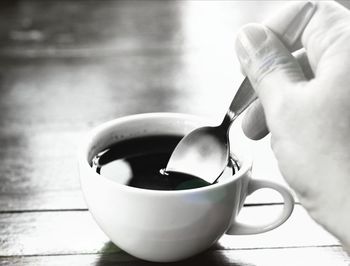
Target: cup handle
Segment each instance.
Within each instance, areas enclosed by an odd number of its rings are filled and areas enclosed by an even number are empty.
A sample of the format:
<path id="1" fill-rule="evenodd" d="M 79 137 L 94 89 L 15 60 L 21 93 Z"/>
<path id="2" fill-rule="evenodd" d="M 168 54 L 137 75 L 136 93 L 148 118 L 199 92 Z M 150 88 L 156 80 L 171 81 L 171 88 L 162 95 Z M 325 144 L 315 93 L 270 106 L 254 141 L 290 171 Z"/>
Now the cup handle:
<path id="1" fill-rule="evenodd" d="M 248 195 L 249 195 L 256 191 L 260 189 L 267 188 L 272 189 L 278 192 L 283 198 L 284 203 L 282 212 L 277 219 L 267 224 L 259 225 L 250 225 L 238 222 L 235 220 L 231 223 L 230 227 L 226 233 L 230 235 L 239 235 L 256 234 L 268 231 L 273 229 L 279 226 L 285 222 L 291 215 L 294 208 L 294 199 L 291 193 L 285 188 L 275 183 L 269 181 L 263 180 L 256 180 L 252 179 L 249 183 L 248 190 Z"/>

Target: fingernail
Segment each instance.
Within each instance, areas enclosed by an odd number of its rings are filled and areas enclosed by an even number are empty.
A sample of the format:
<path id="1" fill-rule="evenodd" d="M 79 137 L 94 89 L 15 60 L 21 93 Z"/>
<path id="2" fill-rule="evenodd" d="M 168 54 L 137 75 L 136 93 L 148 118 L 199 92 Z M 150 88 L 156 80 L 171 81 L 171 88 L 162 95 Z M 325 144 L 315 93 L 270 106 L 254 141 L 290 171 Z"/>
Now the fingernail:
<path id="1" fill-rule="evenodd" d="M 236 44 L 236 51 L 239 58 L 243 62 L 247 60 L 257 52 L 257 51 L 265 41 L 267 39 L 267 35 L 265 30 L 263 26 L 258 24 L 250 24 L 242 28 L 238 34 Z"/>

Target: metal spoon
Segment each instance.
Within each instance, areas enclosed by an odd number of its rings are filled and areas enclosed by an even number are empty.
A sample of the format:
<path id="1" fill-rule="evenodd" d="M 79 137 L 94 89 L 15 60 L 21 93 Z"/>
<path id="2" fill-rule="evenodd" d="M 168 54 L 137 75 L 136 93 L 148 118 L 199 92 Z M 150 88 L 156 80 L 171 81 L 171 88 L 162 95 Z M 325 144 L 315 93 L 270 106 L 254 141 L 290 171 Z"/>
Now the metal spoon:
<path id="1" fill-rule="evenodd" d="M 167 172 L 180 172 L 199 177 L 212 184 L 221 174 L 227 165 L 229 157 L 229 147 L 228 130 L 232 123 L 257 97 L 247 77 L 245 78 L 234 98 L 229 109 L 220 125 L 215 127 L 208 126 L 199 128 L 191 132 L 182 139 L 176 147 L 172 154 L 165 170 Z"/>
<path id="2" fill-rule="evenodd" d="M 165 172 L 179 172 L 198 177 L 209 183 L 215 183 L 228 164 L 229 155 L 230 151 L 228 133 L 230 127 L 232 123 L 257 97 L 254 90 L 249 82 L 248 78 L 245 78 L 238 90 L 231 104 L 229 109 L 220 125 L 215 127 L 202 127 L 194 130 L 184 137 L 175 148 L 170 158 L 166 167 Z M 290 23 L 290 27 L 286 31 L 283 38 L 288 41 L 287 45 L 290 47 L 297 41 L 313 14 L 315 6 L 309 2 L 306 2 L 297 15 Z"/>

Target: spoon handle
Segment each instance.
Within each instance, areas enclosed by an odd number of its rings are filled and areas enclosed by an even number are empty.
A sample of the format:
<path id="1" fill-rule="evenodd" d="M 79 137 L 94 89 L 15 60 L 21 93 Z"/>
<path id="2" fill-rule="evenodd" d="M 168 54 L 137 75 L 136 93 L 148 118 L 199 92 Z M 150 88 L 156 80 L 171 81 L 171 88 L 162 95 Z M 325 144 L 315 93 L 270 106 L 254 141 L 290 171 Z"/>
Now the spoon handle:
<path id="1" fill-rule="evenodd" d="M 242 113 L 253 101 L 257 99 L 257 96 L 248 78 L 246 76 L 236 93 L 234 98 L 231 103 L 230 107 L 226 115 L 230 119 L 230 123 L 232 123 L 234 119 Z"/>

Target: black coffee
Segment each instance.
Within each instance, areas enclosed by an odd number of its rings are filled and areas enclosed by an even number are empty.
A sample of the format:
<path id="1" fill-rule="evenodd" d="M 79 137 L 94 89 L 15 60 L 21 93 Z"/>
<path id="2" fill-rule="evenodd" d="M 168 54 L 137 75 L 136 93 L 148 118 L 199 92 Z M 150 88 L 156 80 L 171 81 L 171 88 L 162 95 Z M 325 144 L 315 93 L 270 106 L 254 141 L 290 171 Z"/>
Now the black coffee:
<path id="1" fill-rule="evenodd" d="M 91 165 L 98 173 L 116 182 L 139 188 L 157 190 L 179 190 L 195 188 L 206 186 L 210 184 L 197 177 L 189 175 L 171 172 L 171 173 L 161 172 L 166 166 L 172 152 L 183 136 L 153 136 L 129 139 L 117 143 L 105 150 L 101 152 L 93 158 Z M 232 175 L 238 169 L 232 166 Z"/>

